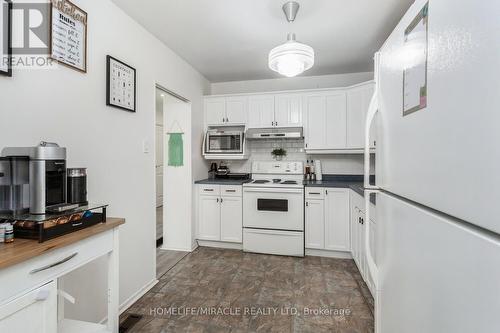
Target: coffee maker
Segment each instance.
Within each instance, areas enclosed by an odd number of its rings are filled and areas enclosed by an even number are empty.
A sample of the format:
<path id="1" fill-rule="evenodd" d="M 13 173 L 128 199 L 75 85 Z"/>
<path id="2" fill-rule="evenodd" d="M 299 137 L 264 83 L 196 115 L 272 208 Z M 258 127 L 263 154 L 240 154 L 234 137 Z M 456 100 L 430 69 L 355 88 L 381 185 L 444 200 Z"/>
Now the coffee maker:
<path id="1" fill-rule="evenodd" d="M 55 143 L 43 142 L 34 147 L 9 147 L 3 149 L 1 155 L 4 158 L 17 159 L 27 159 L 28 163 L 19 163 L 15 165 L 12 172 L 29 175 L 29 210 L 30 214 L 45 214 L 48 208 L 66 203 L 66 148 L 61 147 Z M 5 198 L 0 198 L 0 200 L 5 200 Z"/>

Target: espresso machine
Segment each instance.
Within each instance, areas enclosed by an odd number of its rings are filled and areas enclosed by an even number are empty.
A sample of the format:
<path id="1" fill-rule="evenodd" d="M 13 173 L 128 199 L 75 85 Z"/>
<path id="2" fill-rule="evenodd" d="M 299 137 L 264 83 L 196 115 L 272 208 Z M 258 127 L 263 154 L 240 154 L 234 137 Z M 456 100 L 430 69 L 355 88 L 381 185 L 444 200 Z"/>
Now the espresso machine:
<path id="1" fill-rule="evenodd" d="M 0 202 L 4 202 L 3 206 L 18 208 L 21 206 L 26 206 L 26 190 L 21 193 L 17 192 L 7 197 L 8 186 L 12 194 L 13 182 L 22 183 L 26 189 L 26 175 L 28 175 L 29 183 L 29 214 L 44 214 L 48 211 L 61 211 L 61 208 L 66 205 L 67 178 L 66 175 L 66 148 L 61 147 L 55 143 L 42 142 L 34 147 L 8 147 L 3 149 L 1 155 L 4 162 L 4 169 L 7 169 L 7 159 L 10 165 L 9 173 L 19 175 L 15 180 L 12 176 L 7 179 L 3 171 L 4 177 L 0 178 L 0 184 L 4 184 L 3 191 L 0 191 Z M 25 201 L 19 202 L 20 197 Z M 13 213 L 17 213 L 11 209 Z"/>

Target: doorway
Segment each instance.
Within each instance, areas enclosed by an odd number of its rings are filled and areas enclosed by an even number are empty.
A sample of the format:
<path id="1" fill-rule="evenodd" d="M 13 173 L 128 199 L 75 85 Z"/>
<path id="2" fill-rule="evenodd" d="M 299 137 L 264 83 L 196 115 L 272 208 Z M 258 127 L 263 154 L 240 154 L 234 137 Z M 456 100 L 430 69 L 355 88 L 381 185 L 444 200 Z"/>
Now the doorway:
<path id="1" fill-rule="evenodd" d="M 176 245 L 171 243 L 172 238 L 177 238 L 185 232 L 176 223 L 185 208 L 178 204 L 178 196 L 183 194 L 177 190 L 173 193 L 172 189 L 183 187 L 182 181 L 190 176 L 191 165 L 190 152 L 191 103 L 182 97 L 162 87 L 157 85 L 155 91 L 156 108 L 155 113 L 155 186 L 156 194 L 155 198 L 156 216 L 156 246 L 157 278 L 161 277 L 190 252 L 178 250 Z M 184 140 L 184 156 L 183 165 L 175 168 L 168 166 L 168 142 L 171 132 L 181 132 Z"/>

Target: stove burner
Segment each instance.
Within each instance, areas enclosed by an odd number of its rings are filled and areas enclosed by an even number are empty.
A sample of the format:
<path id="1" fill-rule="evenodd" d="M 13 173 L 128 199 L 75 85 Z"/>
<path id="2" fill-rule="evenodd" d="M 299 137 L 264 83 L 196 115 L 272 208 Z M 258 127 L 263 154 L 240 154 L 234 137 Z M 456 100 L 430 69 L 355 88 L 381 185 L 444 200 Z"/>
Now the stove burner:
<path id="1" fill-rule="evenodd" d="M 254 182 L 252 183 L 259 184 L 263 184 L 271 182 L 268 180 L 254 180 Z"/>
<path id="2" fill-rule="evenodd" d="M 284 181 L 280 184 L 289 185 L 296 185 L 298 184 L 297 181 L 294 181 L 290 180 L 288 181 Z"/>

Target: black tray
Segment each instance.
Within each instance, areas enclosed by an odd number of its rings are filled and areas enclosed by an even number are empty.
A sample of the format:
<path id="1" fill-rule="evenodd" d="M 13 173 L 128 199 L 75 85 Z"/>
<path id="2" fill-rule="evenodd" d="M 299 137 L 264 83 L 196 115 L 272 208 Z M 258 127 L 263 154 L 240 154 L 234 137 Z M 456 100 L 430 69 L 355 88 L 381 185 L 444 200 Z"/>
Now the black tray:
<path id="1" fill-rule="evenodd" d="M 100 212 L 92 212 L 92 216 L 82 217 L 76 220 L 48 227 L 46 223 L 37 223 L 34 225 L 24 226 L 22 221 L 14 224 L 14 237 L 24 239 L 34 239 L 41 243 L 54 238 L 90 227 L 97 224 L 106 222 L 106 207 L 102 207 Z M 68 213 L 66 216 L 60 216 L 60 218 L 68 217 L 75 214 Z"/>

